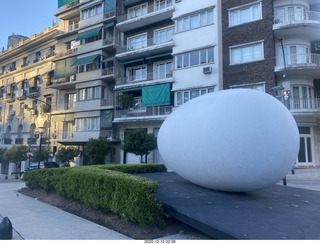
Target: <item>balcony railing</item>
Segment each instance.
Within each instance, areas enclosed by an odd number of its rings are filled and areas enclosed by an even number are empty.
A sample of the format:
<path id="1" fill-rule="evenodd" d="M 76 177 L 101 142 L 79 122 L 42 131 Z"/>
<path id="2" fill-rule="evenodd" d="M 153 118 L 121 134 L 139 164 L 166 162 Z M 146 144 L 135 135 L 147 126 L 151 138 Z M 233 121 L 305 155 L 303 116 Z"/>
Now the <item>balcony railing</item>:
<path id="1" fill-rule="evenodd" d="M 4 144 L 8 145 L 11 144 L 12 140 L 13 139 L 8 138 L 4 138 Z"/>
<path id="2" fill-rule="evenodd" d="M 37 140 L 38 139 L 32 137 L 27 139 L 27 144 L 31 145 L 32 144 L 36 144 Z"/>
<path id="3" fill-rule="evenodd" d="M 107 98 L 101 99 L 101 106 L 113 106 L 114 102 L 113 101 L 113 97 L 109 98 Z"/>
<path id="4" fill-rule="evenodd" d="M 106 68 L 102 69 L 102 76 L 109 75 L 113 75 L 114 73 L 114 67 L 108 67 L 110 68 Z"/>
<path id="5" fill-rule="evenodd" d="M 23 138 L 16 138 L 15 140 L 15 144 L 23 144 Z"/>
<path id="6" fill-rule="evenodd" d="M 99 135 L 101 137 L 103 137 L 112 138 L 113 134 L 112 130 L 111 129 L 109 130 L 100 130 Z"/>
<path id="7" fill-rule="evenodd" d="M 312 98 L 298 99 L 290 98 L 288 99 L 283 99 L 282 102 L 290 111 L 294 111 L 299 112 L 299 111 L 304 112 L 319 112 L 320 110 L 320 98 Z"/>
<path id="8" fill-rule="evenodd" d="M 287 66 L 293 66 L 310 65 L 308 64 L 320 65 L 320 54 L 291 54 L 285 56 Z M 280 56 L 276 58 L 277 60 L 276 59 L 277 66 L 284 66 L 284 63 L 283 56 Z"/>
<path id="9" fill-rule="evenodd" d="M 319 21 L 320 23 L 320 12 L 312 11 L 303 11 L 299 10 L 299 11 L 296 10 L 291 13 L 279 14 L 281 13 L 276 14 L 274 18 L 274 24 L 286 23 L 286 24 L 294 22 L 301 22 L 310 20 L 313 21 Z"/>
<path id="10" fill-rule="evenodd" d="M 29 95 L 33 96 L 34 97 L 41 95 L 39 93 L 39 87 L 33 86 L 29 88 Z"/>
<path id="11" fill-rule="evenodd" d="M 117 78 L 116 81 L 117 85 L 122 85 L 135 83 L 154 80 L 168 79 L 173 77 L 172 72 L 168 73 L 148 73 L 143 75 L 143 74 L 139 76 L 128 76 Z"/>
<path id="12" fill-rule="evenodd" d="M 62 30 L 57 30 L 56 35 L 56 36 L 70 32 L 75 31 L 79 29 L 79 23 L 75 23 L 75 24 L 67 26 L 66 25 L 63 29 L 62 27 Z"/>
<path id="13" fill-rule="evenodd" d="M 162 40 L 159 38 L 151 38 L 140 41 L 137 41 L 123 45 L 120 45 L 119 50 L 118 48 L 118 53 L 128 52 L 133 51 L 139 50 L 148 47 L 150 47 L 164 44 L 169 43 L 173 40 L 172 37 L 172 35 L 168 35 L 160 38 L 164 38 Z"/>
<path id="14" fill-rule="evenodd" d="M 65 51 L 57 53 L 55 56 L 58 58 L 67 56 L 73 54 L 77 53 L 78 52 L 78 48 L 73 48 L 75 49 L 69 49 Z"/>
<path id="15" fill-rule="evenodd" d="M 123 119 L 128 118 L 145 117 L 158 116 L 162 116 L 169 115 L 172 111 L 172 106 L 156 106 L 152 107 L 147 107 L 143 110 L 117 110 L 115 116 L 115 118 Z"/>
<path id="16" fill-rule="evenodd" d="M 160 11 L 161 10 L 172 6 L 172 0 L 166 0 L 164 5 L 163 5 L 153 4 L 146 7 L 142 7 L 142 8 L 136 11 L 129 12 L 129 13 L 119 16 L 118 15 L 117 21 L 118 19 L 118 23 L 129 20 L 141 17 L 151 13 Z"/>

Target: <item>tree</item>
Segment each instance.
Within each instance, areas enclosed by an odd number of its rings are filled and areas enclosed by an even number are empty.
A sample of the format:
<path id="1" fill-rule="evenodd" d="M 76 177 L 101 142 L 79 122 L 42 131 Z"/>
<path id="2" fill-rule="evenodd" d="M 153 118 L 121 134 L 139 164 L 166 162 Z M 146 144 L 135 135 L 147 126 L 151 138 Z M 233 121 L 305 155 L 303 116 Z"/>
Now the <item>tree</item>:
<path id="1" fill-rule="evenodd" d="M 19 166 L 21 166 L 21 162 L 26 160 L 27 158 L 27 149 L 25 145 L 21 145 L 17 146 L 14 145 L 11 149 L 7 150 L 4 154 L 4 156 L 8 162 L 11 162 L 15 163 L 16 167 L 16 179 L 18 179 L 17 171 L 18 171 Z"/>
<path id="2" fill-rule="evenodd" d="M 34 149 L 36 150 L 32 150 L 32 155 L 31 160 L 32 162 L 36 162 L 47 161 L 49 157 L 49 151 L 47 150 L 43 150 L 42 148 L 41 152 L 41 156 L 40 153 L 40 149 Z"/>
<path id="3" fill-rule="evenodd" d="M 141 157 L 140 159 L 140 163 L 144 163 L 142 159 L 143 155 L 147 155 L 153 150 L 156 148 L 157 144 L 156 140 L 153 134 L 148 134 L 146 130 L 142 128 L 131 130 L 130 130 L 126 133 L 124 142 L 122 146 L 122 149 L 127 152 L 132 153 Z"/>
<path id="4" fill-rule="evenodd" d="M 8 163 L 5 157 L 4 156 L 5 152 L 9 149 L 5 148 L 0 148 L 0 162 L 5 165 L 5 164 L 9 164 Z M 4 168 L 6 168 L 5 166 Z"/>
<path id="5" fill-rule="evenodd" d="M 111 142 L 105 137 L 100 137 L 96 139 L 89 139 L 89 140 L 85 147 L 85 152 L 89 158 L 89 160 L 88 164 L 104 164 L 105 162 L 105 157 L 110 153 L 111 153 L 113 146 Z"/>
<path id="6" fill-rule="evenodd" d="M 56 155 L 60 162 L 64 164 L 64 166 L 69 166 L 70 161 L 74 159 L 74 157 L 75 157 L 80 153 L 79 149 L 72 147 L 62 147 L 58 152 L 58 154 Z"/>
<path id="7" fill-rule="evenodd" d="M 133 107 L 134 103 L 134 96 L 132 94 L 124 93 L 120 95 L 119 94 L 117 101 L 118 99 L 118 106 L 125 110 L 130 108 Z"/>

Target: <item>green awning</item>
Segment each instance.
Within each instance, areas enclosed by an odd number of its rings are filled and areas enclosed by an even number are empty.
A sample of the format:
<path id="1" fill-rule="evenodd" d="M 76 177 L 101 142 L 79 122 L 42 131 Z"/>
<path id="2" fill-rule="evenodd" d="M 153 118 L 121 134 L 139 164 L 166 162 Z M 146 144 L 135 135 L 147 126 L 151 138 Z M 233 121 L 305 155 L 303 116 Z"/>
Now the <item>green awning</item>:
<path id="1" fill-rule="evenodd" d="M 120 63 L 123 65 L 132 63 L 139 62 L 144 60 L 144 58 L 142 58 L 140 59 L 132 60 L 130 61 Z"/>
<path id="2" fill-rule="evenodd" d="M 78 66 L 88 64 L 94 63 L 92 62 L 100 55 L 98 54 L 94 55 L 93 55 L 82 58 L 77 59 L 71 66 Z"/>
<path id="3" fill-rule="evenodd" d="M 76 39 L 78 35 L 77 34 L 73 34 L 75 35 L 72 35 L 62 38 L 57 41 L 57 44 L 68 43 L 66 42 L 72 41 Z"/>
<path id="4" fill-rule="evenodd" d="M 58 8 L 59 8 L 66 5 L 76 1 L 78 0 L 58 0 Z"/>
<path id="5" fill-rule="evenodd" d="M 106 0 L 104 6 L 104 13 L 106 13 L 116 10 L 116 0 Z"/>
<path id="6" fill-rule="evenodd" d="M 62 61 L 59 61 L 55 63 L 54 78 L 57 79 L 64 78 L 65 76 L 65 60 L 60 60 Z"/>
<path id="7" fill-rule="evenodd" d="M 112 23 L 109 23 L 105 25 L 104 24 L 104 28 L 109 28 L 114 26 L 114 22 L 110 22 Z"/>
<path id="8" fill-rule="evenodd" d="M 114 60 L 114 58 L 107 58 L 102 61 L 103 62 L 109 62 Z"/>
<path id="9" fill-rule="evenodd" d="M 112 127 L 113 111 L 114 110 L 102 110 L 101 112 L 101 116 L 100 125 L 102 128 L 111 127 Z"/>
<path id="10" fill-rule="evenodd" d="M 92 37 L 97 36 L 101 30 L 102 27 L 98 27 L 98 28 L 93 29 L 85 32 L 79 33 L 76 39 L 74 40 L 78 41 L 84 39 L 86 39 Z"/>
<path id="11" fill-rule="evenodd" d="M 84 7 L 80 7 L 80 10 L 84 10 L 92 7 L 102 3 L 102 1 L 98 1 L 100 2 L 96 2 L 92 4 L 88 5 Z"/>
<path id="12" fill-rule="evenodd" d="M 171 86 L 170 82 L 165 84 L 155 85 L 151 86 L 147 86 L 142 88 L 142 106 L 144 107 L 153 106 L 170 105 L 170 94 Z"/>
<path id="13" fill-rule="evenodd" d="M 157 58 L 171 55 L 171 53 L 164 53 L 166 54 L 154 55 L 156 56 L 147 57 L 146 60 L 154 59 Z"/>

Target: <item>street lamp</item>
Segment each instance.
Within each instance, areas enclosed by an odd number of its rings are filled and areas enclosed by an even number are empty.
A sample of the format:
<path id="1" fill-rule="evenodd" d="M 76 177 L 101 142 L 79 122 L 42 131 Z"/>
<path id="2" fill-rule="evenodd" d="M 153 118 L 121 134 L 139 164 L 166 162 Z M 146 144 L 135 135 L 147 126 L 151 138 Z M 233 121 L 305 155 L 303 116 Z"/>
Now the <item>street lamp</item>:
<path id="1" fill-rule="evenodd" d="M 40 136 L 40 140 L 39 153 L 38 170 L 39 169 L 40 169 L 41 154 L 42 144 L 42 135 L 45 133 L 43 131 L 39 131 Z M 42 130 L 46 129 L 46 127 L 37 127 Z"/>

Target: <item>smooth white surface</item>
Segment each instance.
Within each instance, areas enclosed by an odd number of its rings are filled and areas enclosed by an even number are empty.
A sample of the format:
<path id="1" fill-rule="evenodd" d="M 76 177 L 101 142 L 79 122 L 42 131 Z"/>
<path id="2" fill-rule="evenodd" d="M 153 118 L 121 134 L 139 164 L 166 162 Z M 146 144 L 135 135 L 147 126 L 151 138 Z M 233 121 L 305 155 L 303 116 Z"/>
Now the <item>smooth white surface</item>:
<path id="1" fill-rule="evenodd" d="M 217 190 L 240 192 L 252 191 L 272 186 L 282 179 L 291 169 L 297 158 L 299 147 L 299 132 L 295 121 L 288 109 L 275 98 L 265 93 L 249 89 L 235 89 L 211 93 L 192 100 L 175 110 L 163 123 L 158 134 L 158 147 L 162 156 L 167 164 L 180 175 L 192 182 L 205 187 Z"/>

